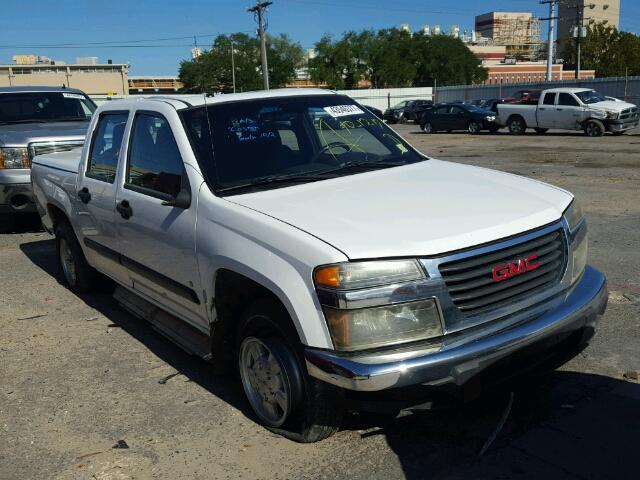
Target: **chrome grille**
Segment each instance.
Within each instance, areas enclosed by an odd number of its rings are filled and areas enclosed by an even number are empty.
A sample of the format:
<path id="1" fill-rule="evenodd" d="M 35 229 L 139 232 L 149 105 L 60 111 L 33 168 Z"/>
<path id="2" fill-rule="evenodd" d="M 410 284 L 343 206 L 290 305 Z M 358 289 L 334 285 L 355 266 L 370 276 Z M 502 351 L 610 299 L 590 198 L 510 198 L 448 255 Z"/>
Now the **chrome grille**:
<path id="1" fill-rule="evenodd" d="M 619 118 L 622 119 L 632 119 L 637 118 L 640 110 L 638 107 L 636 107 L 632 108 L 626 109 L 622 111 Z"/>
<path id="2" fill-rule="evenodd" d="M 474 315 L 516 302 L 554 286 L 559 282 L 565 269 L 567 253 L 563 234 L 560 229 L 544 235 L 506 248 L 475 256 L 440 264 L 439 269 L 454 305 L 466 315 Z M 500 281 L 493 279 L 493 272 L 496 267 L 508 266 L 532 255 L 536 256 L 534 263 L 540 266 Z"/>
<path id="3" fill-rule="evenodd" d="M 51 142 L 33 143 L 29 144 L 29 159 L 32 160 L 35 156 L 45 154 L 67 151 L 83 146 L 84 141 L 71 141 L 69 142 Z"/>

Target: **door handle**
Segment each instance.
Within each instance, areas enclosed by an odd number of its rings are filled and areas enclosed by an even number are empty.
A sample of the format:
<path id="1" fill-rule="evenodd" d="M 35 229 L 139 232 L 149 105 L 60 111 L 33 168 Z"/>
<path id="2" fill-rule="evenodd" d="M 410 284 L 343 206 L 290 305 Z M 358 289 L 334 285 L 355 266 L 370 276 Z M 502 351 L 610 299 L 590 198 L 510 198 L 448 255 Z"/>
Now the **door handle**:
<path id="1" fill-rule="evenodd" d="M 124 219 L 129 219 L 132 215 L 133 214 L 132 209 L 128 201 L 127 200 L 123 200 L 118 204 L 116 205 L 116 209 Z"/>
<path id="2" fill-rule="evenodd" d="M 87 187 L 83 187 L 82 189 L 77 192 L 77 194 L 79 198 L 84 204 L 88 204 L 91 199 L 91 195 Z"/>

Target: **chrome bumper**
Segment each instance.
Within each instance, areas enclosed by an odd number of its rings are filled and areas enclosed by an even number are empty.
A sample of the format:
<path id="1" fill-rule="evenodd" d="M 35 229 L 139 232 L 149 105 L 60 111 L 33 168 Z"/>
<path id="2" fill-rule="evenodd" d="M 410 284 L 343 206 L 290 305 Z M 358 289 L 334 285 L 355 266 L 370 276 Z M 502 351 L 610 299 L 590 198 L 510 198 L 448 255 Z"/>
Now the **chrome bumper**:
<path id="1" fill-rule="evenodd" d="M 318 379 L 349 390 L 364 391 L 377 391 L 390 388 L 421 384 L 428 385 L 463 384 L 469 379 L 497 361 L 543 340 L 553 341 L 556 336 L 560 342 L 562 335 L 595 325 L 599 315 L 603 314 L 607 304 L 608 292 L 604 275 L 588 265 L 581 279 L 562 304 L 536 318 L 487 336 L 472 341 L 401 360 L 389 361 L 390 355 L 386 352 L 378 355 L 344 356 L 331 352 L 309 348 L 305 351 L 306 363 L 309 374 Z"/>

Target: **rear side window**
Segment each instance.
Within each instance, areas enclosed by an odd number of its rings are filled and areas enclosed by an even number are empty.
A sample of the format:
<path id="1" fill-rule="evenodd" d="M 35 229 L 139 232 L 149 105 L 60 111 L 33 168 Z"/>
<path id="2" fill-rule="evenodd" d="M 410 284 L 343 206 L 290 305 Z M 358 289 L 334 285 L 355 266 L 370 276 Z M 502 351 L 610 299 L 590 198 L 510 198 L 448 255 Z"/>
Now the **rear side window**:
<path id="1" fill-rule="evenodd" d="M 127 170 L 125 183 L 128 188 L 147 194 L 163 198 L 167 196 L 175 198 L 180 191 L 183 168 L 183 164 L 178 147 L 168 122 L 160 115 L 149 113 L 137 113 L 133 123 Z"/>
<path id="2" fill-rule="evenodd" d="M 87 166 L 86 176 L 92 178 L 113 184 L 115 180 L 121 145 L 128 116 L 127 112 L 115 112 L 113 113 L 106 113 L 101 115 L 96 128 L 89 155 L 89 162 Z"/>
<path id="3" fill-rule="evenodd" d="M 546 105 L 554 105 L 555 103 L 555 101 L 556 93 L 547 93 L 544 98 L 543 100 L 543 104 Z"/>
<path id="4" fill-rule="evenodd" d="M 438 107 L 435 111 L 436 114 L 439 115 L 447 114 L 449 110 L 449 107 L 447 106 L 440 106 L 442 107 Z"/>
<path id="5" fill-rule="evenodd" d="M 567 93 L 559 93 L 558 105 L 569 106 L 579 106 L 578 102 L 571 94 Z"/>

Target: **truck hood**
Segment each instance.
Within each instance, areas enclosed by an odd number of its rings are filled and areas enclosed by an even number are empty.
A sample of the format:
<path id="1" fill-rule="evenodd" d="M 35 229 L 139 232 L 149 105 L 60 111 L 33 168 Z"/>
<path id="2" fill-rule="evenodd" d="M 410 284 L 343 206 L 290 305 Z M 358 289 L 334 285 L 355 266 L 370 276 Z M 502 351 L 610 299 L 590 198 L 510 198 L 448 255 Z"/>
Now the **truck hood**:
<path id="1" fill-rule="evenodd" d="M 32 142 L 60 141 L 69 140 L 84 140 L 89 125 L 88 121 L 79 121 L 40 123 L 18 124 L 0 125 L 0 145 L 7 146 L 27 146 Z"/>
<path id="2" fill-rule="evenodd" d="M 612 101 L 606 100 L 608 101 L 599 102 L 586 105 L 591 108 L 596 108 L 602 110 L 620 112 L 627 109 L 636 107 L 636 105 L 627 102 L 619 101 Z"/>
<path id="3" fill-rule="evenodd" d="M 559 220 L 574 197 L 562 189 L 516 175 L 470 166 L 431 159 L 420 163 L 266 191 L 226 197 L 230 201 L 278 219 L 321 239 L 338 249 L 351 259 L 415 256 L 434 256 L 515 235 Z"/>

